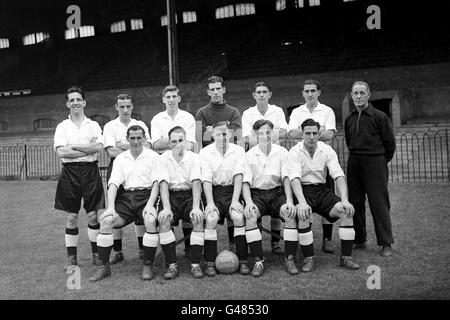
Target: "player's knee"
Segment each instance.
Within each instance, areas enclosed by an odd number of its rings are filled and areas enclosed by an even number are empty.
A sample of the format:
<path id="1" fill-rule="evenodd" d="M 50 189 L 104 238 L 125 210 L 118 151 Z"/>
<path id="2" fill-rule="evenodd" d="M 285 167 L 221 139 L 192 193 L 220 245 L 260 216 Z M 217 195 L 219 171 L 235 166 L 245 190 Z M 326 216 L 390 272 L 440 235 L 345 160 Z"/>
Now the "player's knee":
<path id="1" fill-rule="evenodd" d="M 247 228 L 256 228 L 258 226 L 257 223 L 257 217 L 253 216 L 251 217 L 246 219 L 246 224 Z"/>
<path id="2" fill-rule="evenodd" d="M 112 231 L 114 222 L 114 217 L 110 216 L 108 216 L 101 220 L 100 225 L 101 232 L 103 232 Z"/>
<path id="3" fill-rule="evenodd" d="M 245 222 L 244 215 L 241 213 L 234 211 L 232 211 L 230 217 L 231 215 L 231 220 L 232 220 L 234 225 L 237 226 L 243 226 Z"/>
<path id="4" fill-rule="evenodd" d="M 94 225 L 98 224 L 97 211 L 92 211 L 87 214 L 88 218 L 88 222 L 90 225 Z"/>
<path id="5" fill-rule="evenodd" d="M 206 228 L 209 229 L 215 229 L 217 227 L 218 219 L 219 221 L 219 216 L 215 213 L 211 214 L 208 214 L 206 218 Z"/>
<path id="6" fill-rule="evenodd" d="M 146 229 L 153 228 L 156 226 L 156 218 L 152 215 L 150 214 L 146 214 L 144 218 L 144 222 Z"/>
<path id="7" fill-rule="evenodd" d="M 298 229 L 304 229 L 309 227 L 310 225 L 309 221 L 303 221 L 299 219 L 298 224 Z"/>
<path id="8" fill-rule="evenodd" d="M 170 231 L 172 226 L 171 227 L 171 222 L 166 220 L 163 221 L 160 225 L 160 233 L 162 233 Z M 146 226 L 147 228 L 147 223 Z"/>
<path id="9" fill-rule="evenodd" d="M 341 215 L 343 216 L 340 219 L 340 226 L 353 226 L 353 218 L 350 218 L 345 215 Z"/>
<path id="10" fill-rule="evenodd" d="M 78 225 L 78 214 L 73 213 L 69 213 L 67 216 L 67 227 L 72 229 L 77 227 Z"/>
<path id="11" fill-rule="evenodd" d="M 295 218 L 290 218 L 286 216 L 287 217 L 284 217 L 285 228 L 296 228 L 297 226 L 297 222 Z"/>

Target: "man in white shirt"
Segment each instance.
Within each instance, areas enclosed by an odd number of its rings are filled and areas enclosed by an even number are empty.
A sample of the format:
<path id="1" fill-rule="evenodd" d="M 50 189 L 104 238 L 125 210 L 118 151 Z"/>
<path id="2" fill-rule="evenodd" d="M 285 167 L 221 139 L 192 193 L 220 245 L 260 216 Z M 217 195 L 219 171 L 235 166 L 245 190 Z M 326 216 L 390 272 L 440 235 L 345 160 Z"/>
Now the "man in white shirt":
<path id="1" fill-rule="evenodd" d="M 332 223 L 340 219 L 339 236 L 341 240 L 341 247 L 340 266 L 352 270 L 361 267 L 353 261 L 351 256 L 355 234 L 353 223 L 354 206 L 348 202 L 348 191 L 344 173 L 339 164 L 336 152 L 328 145 L 319 141 L 320 131 L 320 124 L 312 119 L 306 119 L 301 126 L 304 140 L 290 149 L 287 162 L 288 174 L 291 181 L 293 191 L 298 202 L 296 206 L 297 214 L 289 217 L 298 223 L 299 240 L 304 260 L 303 258 L 302 272 L 311 272 L 314 267 L 313 258 L 314 254 L 313 243 L 313 235 L 311 229 L 310 219 L 313 211 L 317 213 Z M 339 197 L 325 185 L 326 181 L 327 169 L 329 174 L 335 181 L 337 189 L 341 197 Z"/>
<path id="2" fill-rule="evenodd" d="M 180 109 L 179 106 L 181 99 L 178 88 L 175 86 L 171 85 L 164 88 L 162 94 L 162 100 L 165 105 L 166 110 L 159 113 L 154 116 L 151 121 L 151 140 L 155 151 L 161 154 L 169 150 L 169 138 L 168 133 L 170 129 L 176 126 L 182 127 L 186 132 L 186 149 L 193 151 L 196 143 L 195 135 L 196 129 L 196 124 L 193 115 L 186 111 Z"/>
<path id="3" fill-rule="evenodd" d="M 255 91 L 253 92 L 253 96 L 256 102 L 256 105 L 245 110 L 242 117 L 242 135 L 245 142 L 249 144 L 249 149 L 257 144 L 257 137 L 252 134 L 252 128 L 254 123 L 259 119 L 269 120 L 275 125 L 272 134 L 272 142 L 275 143 L 280 144 L 280 140 L 282 141 L 286 140 L 288 127 L 283 109 L 275 105 L 269 104 L 269 101 L 272 96 L 272 90 L 269 84 L 262 82 L 255 83 Z M 272 252 L 276 254 L 282 255 L 283 253 L 282 249 L 279 244 L 279 238 L 281 234 L 281 220 L 276 218 L 270 218 L 271 226 L 271 230 L 272 234 L 278 235 L 278 238 L 273 235 L 271 239 Z"/>
<path id="4" fill-rule="evenodd" d="M 143 128 L 145 136 L 144 147 L 151 147 L 148 128 L 144 122 L 132 118 L 133 104 L 131 95 L 125 93 L 117 95 L 116 99 L 115 108 L 118 114 L 117 118 L 106 123 L 103 130 L 103 134 L 105 142 L 104 147 L 105 150 L 110 159 L 110 161 L 107 172 L 107 181 L 109 181 L 113 165 L 114 159 L 123 152 L 128 150 L 130 146 L 127 140 L 127 129 L 134 125 L 138 125 Z M 123 228 L 118 228 L 113 230 L 114 238 L 114 247 L 113 245 L 114 254 L 111 259 L 110 263 L 113 264 L 120 262 L 124 260 L 122 249 Z M 139 250 L 139 256 L 142 260 L 143 254 L 143 248 L 142 241 L 145 231 L 145 225 L 135 225 L 135 233 L 138 240 Z M 123 186 L 119 186 L 118 194 L 123 191 Z"/>
<path id="5" fill-rule="evenodd" d="M 262 216 L 267 215 L 277 218 L 281 218 L 295 209 L 293 202 L 292 192 L 287 173 L 285 163 L 288 152 L 285 148 L 276 144 L 272 144 L 271 137 L 273 126 L 270 120 L 259 119 L 254 123 L 253 128 L 258 138 L 258 144 L 247 152 L 245 156 L 245 167 L 243 183 L 243 196 L 246 204 L 244 212 L 246 220 L 246 239 L 252 253 L 255 258 L 255 264 L 251 272 L 252 276 L 257 277 L 262 276 L 264 269 L 264 261 L 262 243 L 262 236 L 258 226 L 258 221 Z M 294 260 L 297 245 L 291 246 L 289 236 L 284 238 L 285 242 L 285 262 L 286 268 L 290 274 L 296 274 L 299 272 L 295 268 Z"/>
<path id="6" fill-rule="evenodd" d="M 326 105 L 319 102 L 318 98 L 321 94 L 321 85 L 318 81 L 309 79 L 304 81 L 302 93 L 305 103 L 293 110 L 290 116 L 289 127 L 289 136 L 293 139 L 301 141 L 303 139 L 302 134 L 301 125 L 305 120 L 310 118 L 316 121 L 320 124 L 320 135 L 319 140 L 331 146 L 331 142 L 336 132 L 336 124 L 335 115 L 333 109 Z M 333 253 L 334 251 L 333 246 L 331 241 L 332 235 L 333 224 L 329 223 L 326 219 L 322 218 L 323 236 L 322 250 L 327 253 Z M 334 190 L 333 180 L 327 175 L 327 184 L 329 188 Z"/>
<path id="7" fill-rule="evenodd" d="M 104 140 L 99 124 L 83 115 L 86 104 L 83 90 L 79 87 L 72 87 L 67 90 L 66 97 L 66 105 L 70 112 L 69 118 L 59 123 L 55 131 L 54 140 L 54 148 L 63 165 L 56 189 L 54 208 L 67 214 L 65 237 L 68 259 L 65 270 L 73 265 L 77 265 L 77 247 L 79 235 L 78 224 L 78 215 L 81 205 L 81 200 L 84 199 L 84 208 L 88 217 L 88 234 L 91 244 L 94 265 L 98 263 L 98 254 L 96 238 L 100 227 L 97 220 L 97 211 L 104 208 L 104 193 L 103 186 L 97 163 L 97 156 L 103 147 Z"/>
<path id="8" fill-rule="evenodd" d="M 113 228 L 121 228 L 135 221 L 142 225 L 146 214 L 156 214 L 155 206 L 159 192 L 159 156 L 155 151 L 143 147 L 146 140 L 143 128 L 138 125 L 133 125 L 127 129 L 127 140 L 130 145 L 129 150 L 121 153 L 115 159 L 111 176 L 108 182 L 108 190 L 107 209 L 99 216 L 100 224 L 100 232 L 97 238 L 99 257 L 101 263 L 96 272 L 89 280 L 93 282 L 101 280 L 111 275 L 110 260 L 110 253 L 113 246 Z M 142 273 L 142 280 L 149 280 L 153 277 L 152 266 L 153 260 L 149 258 L 151 251 L 156 251 L 155 245 L 144 236 L 143 242 L 144 246 L 144 263 Z M 120 185 L 123 185 L 124 191 L 118 195 L 117 191 Z M 146 232 L 155 232 L 150 227 Z"/>
<path id="9" fill-rule="evenodd" d="M 169 130 L 169 145 L 170 149 L 161 155 L 162 168 L 161 173 L 160 188 L 161 206 L 162 210 L 157 215 L 152 215 L 150 223 L 156 227 L 156 220 L 159 224 L 159 239 L 169 267 L 164 276 L 165 279 L 173 279 L 178 275 L 176 249 L 176 241 L 175 236 L 172 230 L 172 225 L 177 225 L 180 219 L 193 224 L 193 230 L 190 236 L 191 257 L 191 272 L 194 278 L 202 278 L 204 275 L 200 267 L 201 258 L 204 244 L 204 214 L 200 207 L 201 201 L 201 171 L 199 154 L 186 150 L 186 132 L 184 128 L 177 126 Z"/>
<path id="10" fill-rule="evenodd" d="M 247 265 L 247 254 L 248 252 L 245 234 L 244 208 L 241 202 L 242 181 L 244 170 L 244 162 L 245 152 L 243 148 L 228 141 L 233 135 L 233 129 L 228 121 L 222 121 L 213 125 L 213 129 L 212 136 L 215 142 L 207 146 L 200 151 L 202 178 L 203 188 L 206 200 L 205 215 L 206 224 L 205 229 L 204 256 L 207 263 L 205 274 L 211 277 L 217 275 L 214 264 L 217 256 L 217 224 L 223 224 L 225 218 L 231 218 L 234 226 L 234 236 L 236 247 L 236 253 L 240 261 L 239 272 L 245 275 L 250 273 L 250 269 Z"/>
<path id="11" fill-rule="evenodd" d="M 186 149 L 192 151 L 193 151 L 196 144 L 196 140 L 195 136 L 196 130 L 196 125 L 195 118 L 188 112 L 180 109 L 179 106 L 181 99 L 178 88 L 172 85 L 169 85 L 163 89 L 162 96 L 162 100 L 166 107 L 166 110 L 155 115 L 151 121 L 151 136 L 154 150 L 161 154 L 169 150 L 169 139 L 168 134 L 169 130 L 176 126 L 182 127 L 186 132 Z M 192 231 L 192 224 L 183 221 L 182 224 L 183 233 L 186 239 L 185 242 L 185 257 L 189 258 L 190 253 L 189 240 L 189 236 Z"/>

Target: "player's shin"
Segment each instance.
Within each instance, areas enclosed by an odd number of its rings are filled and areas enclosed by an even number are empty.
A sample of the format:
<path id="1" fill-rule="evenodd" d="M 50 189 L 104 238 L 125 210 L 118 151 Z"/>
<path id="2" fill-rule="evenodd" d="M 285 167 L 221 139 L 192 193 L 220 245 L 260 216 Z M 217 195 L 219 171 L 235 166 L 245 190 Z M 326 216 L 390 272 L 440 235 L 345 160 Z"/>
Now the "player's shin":
<path id="1" fill-rule="evenodd" d="M 99 258 L 102 264 L 105 265 L 109 265 L 109 260 L 114 241 L 112 233 L 99 233 L 97 237 L 97 242 Z"/>
<path id="2" fill-rule="evenodd" d="M 203 250 L 205 238 L 204 235 L 205 235 L 203 231 L 192 231 L 191 237 L 190 238 L 191 258 L 191 263 L 194 264 L 200 264 L 202 252 Z"/>
<path id="3" fill-rule="evenodd" d="M 144 253 L 143 261 L 144 265 L 152 265 L 153 263 L 159 242 L 159 233 L 157 232 L 145 232 L 144 236 L 143 237 L 143 255 Z"/>
<path id="4" fill-rule="evenodd" d="M 286 258 L 290 258 L 290 257 L 294 258 L 296 257 L 299 238 L 297 228 L 290 228 L 284 227 L 283 234 L 284 243 L 285 247 L 285 254 Z"/>
<path id="5" fill-rule="evenodd" d="M 65 231 L 65 242 L 68 256 L 77 256 L 77 247 L 79 236 L 79 231 L 78 227 L 74 228 L 71 229 L 66 227 Z"/>
<path id="6" fill-rule="evenodd" d="M 240 261 L 245 261 L 247 260 L 248 250 L 246 235 L 245 226 L 240 226 L 234 225 L 234 239 L 236 246 L 236 253 Z"/>
<path id="7" fill-rule="evenodd" d="M 344 256 L 351 256 L 352 254 L 352 250 L 355 237 L 355 231 L 353 226 L 352 225 L 350 226 L 340 226 L 339 229 L 339 237 L 341 241 L 341 254 Z"/>
<path id="8" fill-rule="evenodd" d="M 217 229 L 205 229 L 204 232 L 204 257 L 206 262 L 214 262 L 217 255 Z"/>
<path id="9" fill-rule="evenodd" d="M 176 253 L 176 247 L 175 249 L 176 240 L 175 236 L 172 230 L 170 230 L 166 232 L 161 232 L 159 233 L 159 237 L 162 249 L 166 258 L 166 263 L 169 265 L 177 262 Z"/>
<path id="10" fill-rule="evenodd" d="M 259 228 L 253 228 L 255 229 L 246 230 L 246 240 L 249 246 L 253 256 L 258 258 L 263 261 L 263 259 L 262 236 L 260 231 Z"/>
<path id="11" fill-rule="evenodd" d="M 298 237 L 302 253 L 304 258 L 314 256 L 313 239 L 313 234 L 311 228 L 312 227 L 307 226 L 309 227 L 298 229 Z"/>

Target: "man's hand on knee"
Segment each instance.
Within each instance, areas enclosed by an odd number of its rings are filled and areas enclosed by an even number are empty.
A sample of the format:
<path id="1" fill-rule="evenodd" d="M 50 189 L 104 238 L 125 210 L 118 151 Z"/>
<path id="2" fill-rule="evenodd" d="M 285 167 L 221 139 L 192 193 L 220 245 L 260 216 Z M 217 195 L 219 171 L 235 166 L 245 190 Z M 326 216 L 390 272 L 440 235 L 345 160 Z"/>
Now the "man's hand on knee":
<path id="1" fill-rule="evenodd" d="M 346 201 L 342 201 L 341 204 L 342 204 L 343 212 L 346 214 L 348 218 L 352 218 L 354 214 L 355 210 L 353 206 L 350 202 Z"/>
<path id="2" fill-rule="evenodd" d="M 295 218 L 297 214 L 297 210 L 295 206 L 291 203 L 285 203 L 280 209 L 280 214 L 282 217 L 286 217 L 290 219 L 294 219 Z"/>
<path id="3" fill-rule="evenodd" d="M 151 206 L 146 206 L 143 211 L 143 216 L 144 220 L 148 219 L 152 216 L 155 220 L 157 219 L 158 215 L 156 208 L 155 208 Z"/>
<path id="4" fill-rule="evenodd" d="M 191 220 L 193 224 L 198 224 L 202 223 L 204 219 L 204 215 L 202 211 L 198 208 L 193 208 L 189 215 Z"/>
<path id="5" fill-rule="evenodd" d="M 102 223 L 105 219 L 109 217 L 112 218 L 112 222 L 114 222 L 116 219 L 116 215 L 117 215 L 114 209 L 110 208 L 107 208 L 99 217 L 99 222 Z"/>
<path id="6" fill-rule="evenodd" d="M 233 201 L 230 206 L 229 208 L 229 212 L 231 215 L 232 211 L 236 211 L 237 213 L 242 214 L 244 213 L 244 209 L 243 205 L 239 202 L 237 201 Z"/>
<path id="7" fill-rule="evenodd" d="M 169 221 L 173 218 L 173 214 L 171 210 L 169 209 L 162 209 L 164 210 L 160 211 L 157 217 L 159 223 L 161 224 L 168 219 Z"/>
<path id="8" fill-rule="evenodd" d="M 305 202 L 304 203 L 300 203 L 295 206 L 297 210 L 297 214 L 300 220 L 304 221 L 308 221 L 310 218 L 312 214 L 312 210 L 310 206 Z"/>

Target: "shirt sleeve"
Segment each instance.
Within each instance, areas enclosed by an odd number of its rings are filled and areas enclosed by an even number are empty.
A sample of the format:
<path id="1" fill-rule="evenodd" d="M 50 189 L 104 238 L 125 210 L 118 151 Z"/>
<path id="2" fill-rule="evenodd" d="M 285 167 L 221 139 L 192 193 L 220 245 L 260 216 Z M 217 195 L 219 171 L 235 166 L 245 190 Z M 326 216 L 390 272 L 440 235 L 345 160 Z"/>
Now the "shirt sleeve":
<path id="1" fill-rule="evenodd" d="M 342 169 L 339 163 L 337 155 L 335 151 L 331 147 L 327 145 L 327 147 L 329 156 L 327 164 L 329 175 L 334 179 L 335 179 L 341 176 L 345 177 L 344 171 Z"/>
<path id="2" fill-rule="evenodd" d="M 101 143 L 103 145 L 105 144 L 104 137 L 102 134 L 102 130 L 98 122 L 94 121 L 93 122 L 92 128 L 93 132 L 93 137 L 97 137 L 97 139 L 95 142 Z"/>
<path id="3" fill-rule="evenodd" d="M 145 135 L 146 139 L 147 142 L 151 142 L 151 137 L 147 126 L 144 121 L 139 121 L 138 123 L 144 130 Z"/>
<path id="4" fill-rule="evenodd" d="M 289 130 L 289 127 L 286 121 L 285 113 L 284 113 L 283 109 L 280 108 L 279 111 L 279 116 L 278 114 L 279 119 L 278 124 L 280 129 L 284 129 Z"/>
<path id="5" fill-rule="evenodd" d="M 237 151 L 238 155 L 234 168 L 233 172 L 233 176 L 240 174 L 244 175 L 245 169 L 245 152 L 243 149 L 239 149 L 239 151 Z"/>
<path id="6" fill-rule="evenodd" d="M 325 121 L 325 130 L 332 130 L 336 131 L 336 123 L 335 114 L 333 110 L 333 109 L 330 108 L 326 118 Z"/>
<path id="7" fill-rule="evenodd" d="M 395 133 L 394 135 L 393 128 L 391 122 L 391 120 L 386 116 L 384 116 L 383 119 L 381 131 L 381 138 L 383 145 L 385 149 L 385 154 L 387 162 L 391 161 L 395 152 L 396 146 Z"/>
<path id="8" fill-rule="evenodd" d="M 253 173 L 251 169 L 248 153 L 245 154 L 244 167 L 244 171 L 243 182 L 246 182 L 252 185 L 253 177 Z"/>
<path id="9" fill-rule="evenodd" d="M 251 133 L 252 127 L 251 118 L 250 114 L 248 110 L 245 110 L 242 117 L 242 136 L 245 137 L 250 135 Z"/>
<path id="10" fill-rule="evenodd" d="M 159 157 L 159 163 L 158 168 L 159 166 L 158 175 L 158 181 L 161 183 L 163 181 L 167 182 L 170 186 L 171 181 L 170 176 L 170 170 L 168 166 L 167 159 L 165 159 L 162 155 L 160 156 Z"/>
<path id="11" fill-rule="evenodd" d="M 289 131 L 294 129 L 298 129 L 299 125 L 298 121 L 298 117 L 297 112 L 298 114 L 298 108 L 295 108 L 292 112 L 290 116 L 290 118 L 288 126 Z"/>
<path id="12" fill-rule="evenodd" d="M 202 151 L 205 149 L 201 149 L 199 153 L 201 170 L 201 181 L 204 182 L 211 182 L 212 184 L 212 171 L 206 156 L 205 154 L 206 153 Z"/>
<path id="13" fill-rule="evenodd" d="M 151 143 L 153 144 L 157 141 L 163 138 L 163 136 L 161 130 L 158 126 L 156 117 L 157 115 L 153 117 L 153 118 L 151 121 Z"/>
<path id="14" fill-rule="evenodd" d="M 287 149 L 283 148 L 282 150 L 281 161 L 281 180 L 282 180 L 286 177 L 290 178 L 289 177 L 288 166 L 287 162 L 289 153 Z"/>
<path id="15" fill-rule="evenodd" d="M 184 128 L 186 131 L 186 140 L 190 141 L 191 142 L 196 143 L 196 134 L 195 136 L 196 129 L 196 125 L 194 117 L 190 114 L 189 115 L 189 120 L 186 125 L 186 128 Z"/>
<path id="16" fill-rule="evenodd" d="M 202 108 L 201 108 L 196 112 L 195 117 L 195 121 L 196 121 L 198 125 L 198 121 L 199 122 L 201 123 L 202 131 L 202 137 L 203 135 L 203 134 L 206 130 L 206 123 Z"/>
<path id="17" fill-rule="evenodd" d="M 294 180 L 295 178 L 299 178 L 301 181 L 302 175 L 302 170 L 301 159 L 292 147 L 287 156 L 286 165 L 287 174 L 290 181 Z"/>
<path id="18" fill-rule="evenodd" d="M 190 174 L 190 178 L 191 182 L 195 180 L 200 180 L 200 182 L 202 178 L 202 174 L 200 162 L 200 158 L 197 153 L 196 155 L 194 152 L 194 157 L 192 160 L 192 166 Z"/>
<path id="19" fill-rule="evenodd" d="M 111 123 L 106 123 L 108 124 L 105 124 L 103 132 L 104 140 L 104 147 L 105 149 L 109 147 L 115 147 L 115 142 L 116 144 L 115 138 L 114 131 Z"/>
<path id="20" fill-rule="evenodd" d="M 242 125 L 241 115 L 239 110 L 237 109 L 235 109 L 232 115 L 232 117 L 230 125 L 234 130 L 241 129 Z"/>
<path id="21" fill-rule="evenodd" d="M 64 147 L 67 145 L 68 141 L 67 141 L 63 126 L 62 127 L 62 123 L 60 123 L 56 128 L 54 138 L 54 148 L 55 150 L 59 147 L 63 146 Z"/>
<path id="22" fill-rule="evenodd" d="M 110 184 L 114 184 L 118 189 L 122 183 L 123 184 L 125 179 L 123 173 L 121 169 L 121 158 L 123 157 L 116 157 L 115 162 L 114 160 L 110 178 L 108 182 L 108 187 Z"/>

